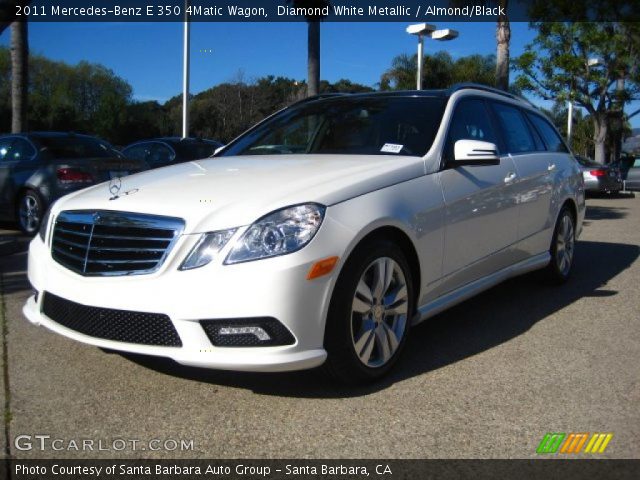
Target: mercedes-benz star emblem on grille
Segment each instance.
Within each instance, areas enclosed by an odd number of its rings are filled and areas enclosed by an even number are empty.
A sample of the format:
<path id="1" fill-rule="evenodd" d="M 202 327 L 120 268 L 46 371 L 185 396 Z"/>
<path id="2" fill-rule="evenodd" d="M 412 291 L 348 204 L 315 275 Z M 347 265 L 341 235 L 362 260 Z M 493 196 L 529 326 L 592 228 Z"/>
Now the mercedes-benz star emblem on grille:
<path id="1" fill-rule="evenodd" d="M 122 185 L 121 178 L 119 177 L 115 177 L 110 180 L 109 185 L 109 192 L 110 192 L 112 196 L 109 200 L 114 200 L 120 197 L 118 195 Z"/>

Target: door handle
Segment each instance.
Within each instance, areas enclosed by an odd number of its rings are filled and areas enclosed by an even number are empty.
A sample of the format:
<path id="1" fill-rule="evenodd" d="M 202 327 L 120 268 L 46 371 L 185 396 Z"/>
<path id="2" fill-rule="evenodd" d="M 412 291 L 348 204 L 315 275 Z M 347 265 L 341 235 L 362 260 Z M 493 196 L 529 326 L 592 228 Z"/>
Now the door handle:
<path id="1" fill-rule="evenodd" d="M 513 181 L 516 177 L 517 176 L 515 172 L 509 172 L 505 178 L 504 177 L 504 182 L 507 183 L 509 183 Z"/>
<path id="2" fill-rule="evenodd" d="M 556 166 L 555 163 L 551 163 L 549 164 L 548 165 L 547 170 L 550 171 L 554 170 Z"/>

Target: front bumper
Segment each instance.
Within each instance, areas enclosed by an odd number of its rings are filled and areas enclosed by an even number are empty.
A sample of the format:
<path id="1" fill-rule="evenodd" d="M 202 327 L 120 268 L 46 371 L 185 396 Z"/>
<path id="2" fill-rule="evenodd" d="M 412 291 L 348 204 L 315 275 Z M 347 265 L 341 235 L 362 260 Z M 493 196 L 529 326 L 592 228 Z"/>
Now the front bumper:
<path id="1" fill-rule="evenodd" d="M 331 229 L 323 228 L 306 248 L 289 255 L 224 267 L 221 260 L 195 270 L 181 271 L 177 267 L 200 235 L 182 235 L 160 270 L 148 275 L 105 277 L 84 277 L 66 269 L 53 260 L 46 246 L 38 236 L 30 243 L 28 275 L 31 284 L 41 295 L 29 297 L 22 311 L 30 322 L 77 341 L 104 348 L 134 353 L 167 357 L 185 365 L 232 370 L 257 371 L 282 371 L 312 368 L 322 364 L 327 357 L 323 345 L 324 327 L 328 304 L 339 267 L 332 274 L 309 281 L 306 276 L 312 264 L 319 259 L 340 253 L 331 249 L 331 236 L 323 242 L 322 233 Z M 180 338 L 182 346 L 172 347 L 129 343 L 90 336 L 62 325 L 42 313 L 43 295 L 45 291 L 67 300 L 86 306 L 142 312 L 162 313 L 169 317 Z M 231 347 L 214 346 L 199 322 L 204 320 L 256 318 L 273 317 L 283 324 L 295 338 L 294 344 L 278 346 Z M 219 254 L 221 259 L 226 257 L 226 249 Z"/>

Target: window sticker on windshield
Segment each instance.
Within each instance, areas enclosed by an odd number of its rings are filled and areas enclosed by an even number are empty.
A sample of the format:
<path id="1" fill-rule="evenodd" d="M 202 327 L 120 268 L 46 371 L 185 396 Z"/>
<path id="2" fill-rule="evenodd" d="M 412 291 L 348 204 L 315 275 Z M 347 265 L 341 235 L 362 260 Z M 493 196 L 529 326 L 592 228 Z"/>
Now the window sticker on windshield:
<path id="1" fill-rule="evenodd" d="M 402 150 L 403 146 L 404 145 L 389 143 L 385 143 L 382 147 L 380 151 L 383 152 L 394 153 L 398 153 Z"/>

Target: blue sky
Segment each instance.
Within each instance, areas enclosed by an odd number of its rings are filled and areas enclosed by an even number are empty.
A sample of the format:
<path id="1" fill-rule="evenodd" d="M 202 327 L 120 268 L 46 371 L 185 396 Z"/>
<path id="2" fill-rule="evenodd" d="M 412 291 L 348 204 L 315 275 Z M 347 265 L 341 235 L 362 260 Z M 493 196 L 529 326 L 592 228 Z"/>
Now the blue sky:
<path id="1" fill-rule="evenodd" d="M 30 23 L 30 47 L 32 52 L 73 64 L 83 60 L 104 64 L 132 85 L 135 99 L 164 101 L 180 92 L 182 87 L 182 23 L 41 23 Z M 191 92 L 197 93 L 219 83 L 235 78 L 241 71 L 246 80 L 270 74 L 298 79 L 306 79 L 306 23 L 243 23 L 193 22 L 191 38 Z M 401 53 L 413 54 L 416 50 L 416 40 L 404 32 L 406 23 L 350 23 L 324 22 L 322 26 L 321 46 L 322 64 L 321 78 L 331 81 L 347 78 L 355 82 L 373 86 L 378 82 L 382 72 L 389 67 L 393 57 Z M 449 42 L 425 41 L 425 52 L 446 49 L 455 57 L 473 54 L 490 54 L 495 52 L 495 23 L 469 23 L 438 25 L 453 28 L 460 32 L 459 38 Z M 519 55 L 536 34 L 525 23 L 512 23 L 511 56 Z M 7 45 L 9 41 L 8 30 L 0 36 L 0 44 Z M 640 126 L 640 117 L 635 117 L 632 122 L 635 127 Z"/>

